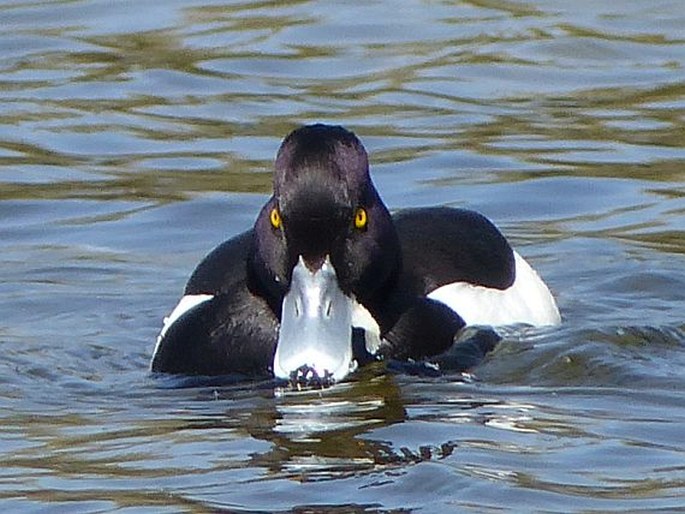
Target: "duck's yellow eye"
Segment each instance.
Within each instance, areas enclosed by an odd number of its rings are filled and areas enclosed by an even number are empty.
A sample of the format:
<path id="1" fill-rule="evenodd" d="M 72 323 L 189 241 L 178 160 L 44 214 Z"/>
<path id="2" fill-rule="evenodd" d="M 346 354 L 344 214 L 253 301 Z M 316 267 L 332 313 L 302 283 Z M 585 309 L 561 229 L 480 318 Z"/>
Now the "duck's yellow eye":
<path id="1" fill-rule="evenodd" d="M 354 222 L 356 229 L 363 229 L 367 226 L 368 218 L 366 210 L 362 208 L 358 208 L 355 214 Z"/>
<path id="2" fill-rule="evenodd" d="M 271 210 L 270 217 L 270 221 L 273 227 L 277 229 L 280 228 L 282 222 L 280 214 L 277 208 L 275 207 Z"/>

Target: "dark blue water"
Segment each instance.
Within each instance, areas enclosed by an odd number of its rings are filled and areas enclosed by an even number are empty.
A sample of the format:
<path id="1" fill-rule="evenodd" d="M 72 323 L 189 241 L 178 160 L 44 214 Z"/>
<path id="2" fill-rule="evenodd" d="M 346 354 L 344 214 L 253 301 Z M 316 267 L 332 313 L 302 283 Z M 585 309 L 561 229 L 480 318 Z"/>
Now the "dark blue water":
<path id="1" fill-rule="evenodd" d="M 6 512 L 403 511 L 442 512 L 475 511 L 613 512 L 685 510 L 685 321 L 685 9 L 678 1 L 383 2 L 368 4 L 108 1 L 2 2 L 0 14 L 0 507 Z M 300 122 L 338 122 L 355 131 L 369 149 L 375 183 L 391 209 L 440 204 L 473 208 L 492 218 L 555 291 L 565 321 L 560 328 L 512 332 L 473 375 L 432 378 L 390 374 L 374 368 L 325 392 L 278 393 L 267 383 L 188 387 L 149 375 L 147 366 L 162 319 L 175 304 L 194 265 L 218 243 L 249 227 L 270 191 L 271 162 L 282 137 Z"/>

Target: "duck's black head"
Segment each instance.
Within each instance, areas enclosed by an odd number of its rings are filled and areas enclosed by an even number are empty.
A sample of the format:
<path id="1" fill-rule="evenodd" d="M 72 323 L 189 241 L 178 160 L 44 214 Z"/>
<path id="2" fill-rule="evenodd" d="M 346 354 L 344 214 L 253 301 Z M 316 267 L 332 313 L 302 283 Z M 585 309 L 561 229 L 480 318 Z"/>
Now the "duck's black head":
<path id="1" fill-rule="evenodd" d="M 274 194 L 262 209 L 255 224 L 255 245 L 250 263 L 257 285 L 282 321 L 274 364 L 275 375 L 284 377 L 304 365 L 312 367 L 320 374 L 332 373 L 337 380 L 347 373 L 352 362 L 351 337 L 352 317 L 357 315 L 358 304 L 369 303 L 394 280 L 401 266 L 399 242 L 390 214 L 380 198 L 369 176 L 367 152 L 355 135 L 341 127 L 318 124 L 299 128 L 286 137 L 279 150 L 275 163 Z"/>

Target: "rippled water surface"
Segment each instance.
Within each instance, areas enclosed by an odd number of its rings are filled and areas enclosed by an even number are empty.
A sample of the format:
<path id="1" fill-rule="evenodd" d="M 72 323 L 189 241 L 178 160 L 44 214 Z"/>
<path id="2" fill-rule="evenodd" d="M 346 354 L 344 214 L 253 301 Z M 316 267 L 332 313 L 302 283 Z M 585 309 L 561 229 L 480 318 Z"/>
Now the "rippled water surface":
<path id="1" fill-rule="evenodd" d="M 440 512 L 685 510 L 685 20 L 685 6 L 679 0 L 520 0 L 332 2 L 72 1 L 0 2 L 0 506 L 4 512 L 403 511 Z M 357 132 L 370 151 L 374 180 L 390 208 L 446 204 L 477 209 L 492 218 L 546 279 L 558 297 L 565 321 L 559 329 L 512 333 L 471 377 L 418 378 L 372 369 L 327 391 L 276 394 L 269 383 L 179 387 L 176 381 L 151 376 L 146 370 L 162 318 L 175 303 L 193 266 L 219 242 L 249 227 L 270 190 L 270 163 L 282 137 L 298 124 L 316 121 L 341 123 Z"/>

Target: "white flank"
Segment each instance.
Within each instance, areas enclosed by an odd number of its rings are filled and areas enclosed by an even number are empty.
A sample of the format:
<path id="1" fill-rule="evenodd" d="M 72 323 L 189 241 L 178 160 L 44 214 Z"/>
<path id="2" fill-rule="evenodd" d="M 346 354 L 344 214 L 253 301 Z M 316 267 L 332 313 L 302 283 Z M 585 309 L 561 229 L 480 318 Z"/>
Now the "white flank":
<path id="1" fill-rule="evenodd" d="M 501 326 L 519 324 L 526 324 L 534 326 L 546 326 L 560 324 L 561 318 L 557 305 L 547 286 L 530 266 L 518 253 L 514 252 L 516 275 L 514 284 L 505 290 L 501 290 L 459 282 L 446 285 L 431 292 L 427 297 L 442 302 L 460 315 L 468 325 L 480 325 Z"/>
<path id="2" fill-rule="evenodd" d="M 355 298 L 352 313 L 352 327 L 363 329 L 365 333 L 365 345 L 366 349 L 370 354 L 375 355 L 381 343 L 380 330 L 378 324 L 371 314 L 362 304 L 357 302 Z"/>
<path id="3" fill-rule="evenodd" d="M 152 359 L 153 360 L 159 348 L 161 341 L 170 327 L 184 314 L 201 303 L 211 300 L 215 296 L 207 294 L 201 294 L 197 295 L 189 295 L 183 296 L 179 302 L 169 315 L 163 319 L 163 326 L 157 338 L 155 349 L 154 348 Z"/>

